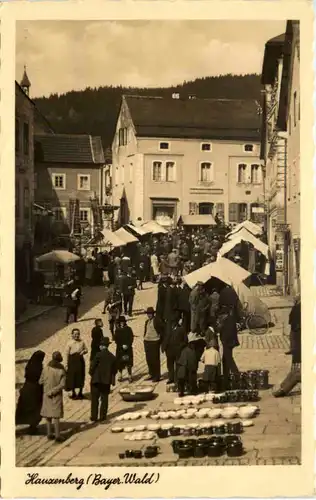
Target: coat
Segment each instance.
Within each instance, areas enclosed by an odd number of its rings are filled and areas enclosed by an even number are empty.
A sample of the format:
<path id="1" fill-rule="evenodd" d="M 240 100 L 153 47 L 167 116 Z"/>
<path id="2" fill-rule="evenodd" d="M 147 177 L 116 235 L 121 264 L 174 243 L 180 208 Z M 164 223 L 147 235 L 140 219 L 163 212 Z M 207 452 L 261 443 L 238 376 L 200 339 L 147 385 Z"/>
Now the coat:
<path id="1" fill-rule="evenodd" d="M 177 362 L 178 367 L 177 370 L 177 375 L 178 379 L 190 379 L 192 374 L 196 374 L 198 364 L 196 355 L 195 350 L 188 346 L 186 346 L 182 351 L 179 358 Z"/>
<path id="2" fill-rule="evenodd" d="M 239 346 L 238 334 L 236 322 L 233 312 L 219 317 L 219 332 L 221 341 L 224 347 L 228 347 L 233 348 Z"/>
<path id="3" fill-rule="evenodd" d="M 162 344 L 162 351 L 175 356 L 177 358 L 180 356 L 182 349 L 186 346 L 187 342 L 187 335 L 184 328 L 181 326 L 177 326 L 174 328 L 168 328 L 164 337 Z"/>
<path id="4" fill-rule="evenodd" d="M 115 383 L 115 377 L 117 370 L 117 366 L 116 357 L 109 351 L 106 349 L 97 353 L 91 363 L 89 373 L 91 377 L 91 384 L 95 384 L 110 385 Z"/>
<path id="5" fill-rule="evenodd" d="M 62 364 L 58 363 L 51 363 L 44 368 L 39 382 L 43 387 L 43 402 L 41 412 L 41 416 L 45 418 L 63 418 L 64 414 L 63 403 L 63 390 L 66 384 L 66 373 Z"/>

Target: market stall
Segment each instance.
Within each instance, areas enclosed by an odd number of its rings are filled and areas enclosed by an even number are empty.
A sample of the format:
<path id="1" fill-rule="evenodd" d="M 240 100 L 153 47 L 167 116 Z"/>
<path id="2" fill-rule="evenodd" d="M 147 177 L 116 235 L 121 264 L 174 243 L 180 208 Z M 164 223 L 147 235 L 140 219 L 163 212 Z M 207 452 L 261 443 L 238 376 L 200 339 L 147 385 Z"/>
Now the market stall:
<path id="1" fill-rule="evenodd" d="M 218 258 L 222 257 L 228 253 L 237 245 L 242 241 L 245 241 L 252 244 L 255 249 L 262 254 L 268 259 L 268 253 L 269 249 L 267 245 L 257 238 L 246 229 L 242 228 L 236 233 L 234 233 L 228 236 L 228 241 L 224 243 L 222 247 L 219 250 L 218 254 Z"/>
<path id="2" fill-rule="evenodd" d="M 124 226 L 124 230 L 125 229 L 131 233 L 132 234 L 137 236 L 135 237 L 142 237 L 151 234 L 151 232 L 150 230 L 140 226 L 136 226 L 132 224 L 128 224 Z"/>
<path id="3" fill-rule="evenodd" d="M 206 283 L 212 278 L 216 278 L 221 281 L 235 288 L 236 285 L 242 282 L 250 276 L 250 273 L 238 265 L 225 258 L 221 258 L 221 259 L 217 261 L 204 266 L 183 277 L 188 285 L 192 288 L 199 282 Z"/>
<path id="4" fill-rule="evenodd" d="M 235 226 L 235 228 L 228 234 L 230 235 L 238 233 L 240 230 L 245 229 L 250 232 L 253 236 L 258 236 L 262 234 L 262 228 L 259 226 L 248 220 L 247 220 L 240 223 Z"/>
<path id="5" fill-rule="evenodd" d="M 203 227 L 203 228 L 211 226 L 215 226 L 217 225 L 214 218 L 211 214 L 207 214 L 207 215 L 202 214 L 200 215 L 181 215 L 179 218 L 178 222 L 178 226 L 182 226 L 187 229 L 191 229 L 199 227 Z"/>
<path id="6" fill-rule="evenodd" d="M 123 228 L 121 228 L 119 229 L 113 233 L 115 235 L 126 244 L 136 243 L 140 242 L 138 238 L 134 236 Z"/>
<path id="7" fill-rule="evenodd" d="M 149 230 L 152 234 L 168 234 L 168 231 L 162 226 L 155 221 L 152 220 L 145 223 L 140 227 L 145 230 Z"/>

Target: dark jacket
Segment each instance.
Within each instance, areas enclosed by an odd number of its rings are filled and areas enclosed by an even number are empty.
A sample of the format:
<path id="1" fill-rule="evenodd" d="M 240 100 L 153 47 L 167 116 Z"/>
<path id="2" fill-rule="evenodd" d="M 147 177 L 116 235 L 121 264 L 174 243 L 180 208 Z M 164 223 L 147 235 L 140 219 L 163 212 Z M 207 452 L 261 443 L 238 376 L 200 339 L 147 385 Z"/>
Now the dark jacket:
<path id="1" fill-rule="evenodd" d="M 167 353 L 173 354 L 177 357 L 179 357 L 183 348 L 187 345 L 187 335 L 184 328 L 181 326 L 177 325 L 174 327 L 168 328 L 164 337 L 162 344 L 162 350 Z"/>
<path id="2" fill-rule="evenodd" d="M 172 286 L 167 287 L 167 288 L 165 300 L 164 312 L 164 316 L 163 316 L 166 321 L 169 321 L 175 319 L 177 315 L 178 307 L 178 293 L 177 288 L 173 286 Z"/>
<path id="3" fill-rule="evenodd" d="M 191 291 L 189 287 L 187 286 L 177 288 L 177 297 L 178 307 L 179 311 L 184 312 L 190 312 L 190 304 L 189 300 Z"/>
<path id="4" fill-rule="evenodd" d="M 114 384 L 115 380 L 115 376 L 117 371 L 116 362 L 116 357 L 109 351 L 106 349 L 97 353 L 93 360 L 92 360 L 89 373 L 91 377 L 91 384 L 98 384 L 109 385 Z"/>
<path id="5" fill-rule="evenodd" d="M 198 364 L 196 355 L 195 350 L 187 346 L 182 350 L 179 358 L 177 362 L 178 367 L 177 371 L 177 375 L 178 379 L 189 379 L 191 374 L 196 374 Z"/>
<path id="6" fill-rule="evenodd" d="M 229 306 L 232 310 L 234 312 L 235 318 L 238 321 L 241 316 L 241 306 L 238 295 L 232 287 L 227 286 L 221 290 L 219 298 L 219 306 L 220 310 L 223 306 Z"/>
<path id="7" fill-rule="evenodd" d="M 91 360 L 100 350 L 100 343 L 103 338 L 103 331 L 101 327 L 99 326 L 94 326 L 91 332 Z"/>
<path id="8" fill-rule="evenodd" d="M 221 315 L 219 318 L 219 332 L 221 341 L 224 346 L 233 348 L 239 346 L 237 326 L 235 318 L 232 310 L 230 313 Z"/>

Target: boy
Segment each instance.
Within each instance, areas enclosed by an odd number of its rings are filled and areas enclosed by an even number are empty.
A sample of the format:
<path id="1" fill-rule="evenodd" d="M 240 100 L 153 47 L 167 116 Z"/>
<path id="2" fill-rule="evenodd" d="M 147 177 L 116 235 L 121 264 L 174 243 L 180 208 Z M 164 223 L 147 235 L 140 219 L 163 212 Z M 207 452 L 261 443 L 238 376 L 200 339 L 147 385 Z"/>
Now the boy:
<path id="1" fill-rule="evenodd" d="M 209 392 L 214 392 L 218 391 L 219 386 L 220 368 L 221 359 L 217 347 L 218 347 L 217 340 L 213 337 L 209 342 L 202 356 L 201 361 L 205 365 L 204 370 L 203 379 Z"/>
<path id="2" fill-rule="evenodd" d="M 194 344 L 192 338 L 192 334 L 189 334 L 188 339 L 188 344 L 182 350 L 177 362 L 177 378 L 179 394 L 179 398 L 184 396 L 185 389 L 186 385 L 190 394 L 196 394 L 197 390 L 197 372 L 198 364 Z"/>

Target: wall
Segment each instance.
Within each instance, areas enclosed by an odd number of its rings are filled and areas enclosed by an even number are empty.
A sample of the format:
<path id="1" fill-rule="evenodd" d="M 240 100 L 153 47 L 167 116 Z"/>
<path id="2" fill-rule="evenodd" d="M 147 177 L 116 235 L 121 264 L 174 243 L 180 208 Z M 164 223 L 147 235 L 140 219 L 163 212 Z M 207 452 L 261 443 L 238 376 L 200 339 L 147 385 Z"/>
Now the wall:
<path id="1" fill-rule="evenodd" d="M 18 248 L 21 248 L 25 242 L 33 243 L 33 227 L 32 212 L 34 196 L 34 146 L 33 142 L 34 126 L 34 105 L 26 96 L 20 88 L 16 85 L 15 95 L 16 99 L 15 110 L 16 121 L 18 122 L 18 127 L 16 131 L 15 172 L 16 170 L 16 243 Z M 29 125 L 28 148 L 28 154 L 25 154 L 23 146 L 23 128 L 25 123 Z"/>

